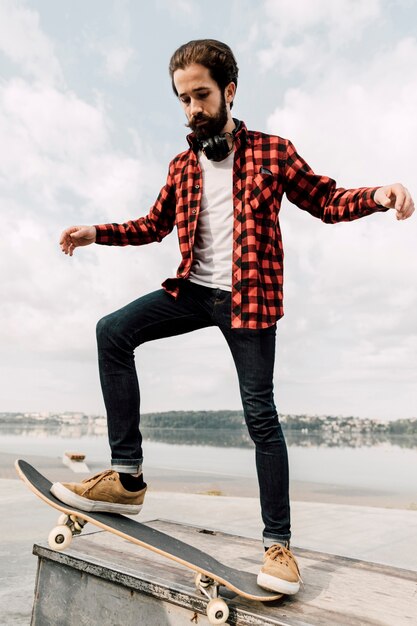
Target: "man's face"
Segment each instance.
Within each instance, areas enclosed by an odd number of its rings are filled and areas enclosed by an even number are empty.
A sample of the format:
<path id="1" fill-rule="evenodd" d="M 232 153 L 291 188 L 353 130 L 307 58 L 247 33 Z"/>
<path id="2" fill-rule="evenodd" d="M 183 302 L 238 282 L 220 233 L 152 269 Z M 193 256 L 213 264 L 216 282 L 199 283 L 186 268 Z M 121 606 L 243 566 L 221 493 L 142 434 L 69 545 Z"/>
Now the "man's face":
<path id="1" fill-rule="evenodd" d="M 189 128 L 201 139 L 213 136 L 226 131 L 231 119 L 230 109 L 227 102 L 229 96 L 222 93 L 218 85 L 212 78 L 208 69 L 200 64 L 193 64 L 184 69 L 179 69 L 174 72 L 174 81 L 180 101 L 187 118 Z M 231 98 L 233 100 L 234 86 L 232 82 Z M 228 92 L 229 87 L 225 89 Z"/>

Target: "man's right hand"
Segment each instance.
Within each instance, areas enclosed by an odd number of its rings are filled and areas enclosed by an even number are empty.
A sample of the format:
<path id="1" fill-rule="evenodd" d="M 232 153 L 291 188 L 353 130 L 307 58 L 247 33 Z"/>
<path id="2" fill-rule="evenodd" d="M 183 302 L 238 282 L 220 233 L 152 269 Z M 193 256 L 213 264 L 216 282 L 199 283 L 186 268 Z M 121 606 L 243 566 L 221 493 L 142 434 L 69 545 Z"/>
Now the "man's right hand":
<path id="1" fill-rule="evenodd" d="M 87 226 L 79 225 L 69 227 L 62 232 L 59 243 L 63 252 L 72 256 L 75 248 L 82 246 L 86 246 L 95 242 L 96 240 L 96 228 L 93 226 Z"/>

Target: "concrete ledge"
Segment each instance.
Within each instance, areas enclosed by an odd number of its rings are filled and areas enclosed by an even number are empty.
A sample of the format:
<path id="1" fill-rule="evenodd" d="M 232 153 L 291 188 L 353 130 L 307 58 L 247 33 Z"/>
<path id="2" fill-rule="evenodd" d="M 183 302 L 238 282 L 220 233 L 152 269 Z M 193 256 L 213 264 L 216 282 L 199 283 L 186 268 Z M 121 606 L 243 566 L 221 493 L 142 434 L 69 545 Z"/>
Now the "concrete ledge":
<path id="1" fill-rule="evenodd" d="M 83 624 L 99 624 L 103 626 L 179 626 L 190 623 L 209 624 L 205 614 L 207 601 L 194 588 L 194 575 L 188 569 L 106 532 L 97 531 L 93 531 L 75 539 L 66 553 L 54 552 L 44 545 L 35 544 L 34 552 L 38 558 L 38 571 L 32 625 L 69 626 Z M 274 603 L 262 603 L 246 601 L 222 588 L 222 594 L 230 606 L 229 624 L 259 626 L 273 625 L 288 626 L 375 626 L 412 626 L 415 622 L 415 593 L 417 574 L 407 570 L 367 563 L 363 561 L 295 548 L 300 564 L 305 586 L 297 596 L 284 598 Z M 229 565 L 253 572 L 258 571 L 262 547 L 259 541 L 220 533 L 208 534 L 201 529 L 156 519 L 150 525 L 201 548 Z"/>

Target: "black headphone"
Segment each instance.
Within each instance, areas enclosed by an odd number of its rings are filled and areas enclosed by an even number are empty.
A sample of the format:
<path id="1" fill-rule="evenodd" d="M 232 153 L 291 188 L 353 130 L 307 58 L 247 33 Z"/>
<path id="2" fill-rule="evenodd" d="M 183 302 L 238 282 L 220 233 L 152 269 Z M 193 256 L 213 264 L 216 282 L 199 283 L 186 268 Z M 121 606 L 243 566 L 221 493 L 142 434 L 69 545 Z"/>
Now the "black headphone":
<path id="1" fill-rule="evenodd" d="M 226 133 L 218 135 L 205 139 L 199 139 L 199 147 L 204 153 L 207 159 L 218 162 L 226 158 L 230 153 L 233 148 L 233 146 L 235 135 L 240 126 L 240 121 L 234 119 L 235 125 L 235 129 L 230 133 Z M 228 137 L 232 139 L 232 149 L 229 145 Z"/>

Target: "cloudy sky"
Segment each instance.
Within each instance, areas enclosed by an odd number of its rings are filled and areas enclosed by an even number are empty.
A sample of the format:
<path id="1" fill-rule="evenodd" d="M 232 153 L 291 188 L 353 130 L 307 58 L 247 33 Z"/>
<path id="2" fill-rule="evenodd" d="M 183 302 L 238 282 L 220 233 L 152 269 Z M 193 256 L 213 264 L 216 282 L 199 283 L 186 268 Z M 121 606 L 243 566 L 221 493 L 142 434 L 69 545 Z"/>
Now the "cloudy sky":
<path id="1" fill-rule="evenodd" d="M 0 411 L 69 410 L 104 413 L 96 366 L 95 325 L 99 318 L 156 287 L 176 270 L 179 258 L 175 232 L 161 243 L 135 249 L 95 246 L 78 250 L 72 259 L 61 253 L 57 242 L 64 227 L 76 223 L 120 222 L 146 214 L 164 181 L 170 159 L 186 147 L 183 113 L 171 90 L 166 66 L 173 51 L 189 39 L 211 37 L 226 41 L 234 50 L 241 72 L 234 113 L 251 128 L 289 137 L 315 171 L 334 177 L 342 187 L 371 186 L 401 181 L 417 196 L 415 147 L 417 143 L 417 5 L 411 0 L 210 0 L 157 0 L 148 3 L 131 0 L 0 0 L 0 203 L 3 236 L 1 242 Z M 417 416 L 417 218 L 397 223 L 393 210 L 348 224 L 326 225 L 284 201 L 281 216 L 285 250 L 285 316 L 279 323 L 276 368 L 276 396 L 279 412 L 353 415 L 386 419 Z M 240 408 L 237 380 L 227 347 L 216 328 L 143 346 L 137 353 L 144 411 Z"/>

